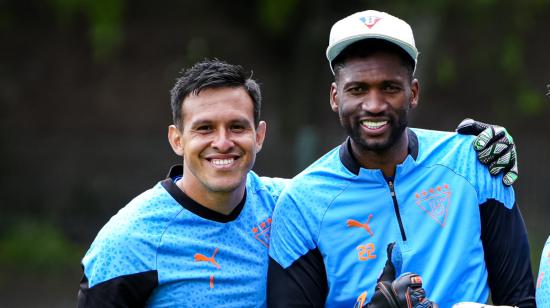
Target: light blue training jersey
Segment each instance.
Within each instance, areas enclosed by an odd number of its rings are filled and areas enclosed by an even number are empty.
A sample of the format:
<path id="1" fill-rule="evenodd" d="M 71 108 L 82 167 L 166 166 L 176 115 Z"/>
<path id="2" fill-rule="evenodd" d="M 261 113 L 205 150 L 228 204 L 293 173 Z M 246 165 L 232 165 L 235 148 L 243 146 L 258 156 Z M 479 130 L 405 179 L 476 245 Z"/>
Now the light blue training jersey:
<path id="1" fill-rule="evenodd" d="M 209 210 L 192 200 L 177 187 L 172 178 L 166 179 L 140 195 L 123 208 L 102 228 L 83 259 L 84 276 L 79 304 L 86 307 L 105 306 L 198 307 L 265 307 L 265 301 L 269 235 L 272 212 L 280 192 L 286 182 L 282 179 L 261 178 L 251 171 L 247 177 L 245 198 L 231 214 L 225 215 Z"/>
<path id="2" fill-rule="evenodd" d="M 409 132 L 410 153 L 402 163 L 398 165 L 393 179 L 387 180 L 381 171 L 360 168 L 352 157 L 348 142 L 329 152 L 293 179 L 279 199 L 273 218 L 271 236 L 270 257 L 284 269 L 291 270 L 315 250 L 321 254 L 328 286 L 325 303 L 326 307 L 352 307 L 360 294 L 367 291 L 367 302 L 373 294 L 377 279 L 386 261 L 386 246 L 395 241 L 403 254 L 402 270 L 421 274 L 429 298 L 443 307 L 450 307 L 455 303 L 464 301 L 485 302 L 489 295 L 488 275 L 484 254 L 480 208 L 490 205 L 511 210 L 515 203 L 514 189 L 501 185 L 502 176 L 491 176 L 486 167 L 479 163 L 471 145 L 474 137 L 412 128 Z M 299 280 L 302 271 L 296 271 L 293 277 Z M 503 240 L 510 235 L 502 234 Z M 278 281 L 269 279 L 270 284 Z"/>

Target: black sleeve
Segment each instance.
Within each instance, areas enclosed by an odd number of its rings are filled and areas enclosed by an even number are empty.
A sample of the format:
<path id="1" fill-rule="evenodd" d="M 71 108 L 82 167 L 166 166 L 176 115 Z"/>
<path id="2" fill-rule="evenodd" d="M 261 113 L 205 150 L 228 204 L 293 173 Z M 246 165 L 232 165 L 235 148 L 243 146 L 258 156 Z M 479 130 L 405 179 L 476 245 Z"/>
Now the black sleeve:
<path id="1" fill-rule="evenodd" d="M 517 204 L 510 210 L 496 200 L 491 199 L 480 206 L 481 224 L 481 236 L 485 254 L 485 260 L 488 272 L 488 279 L 492 300 L 495 305 L 514 305 L 521 308 L 528 307 L 536 307 L 534 282 L 530 260 L 530 252 L 525 225 Z"/>
<path id="2" fill-rule="evenodd" d="M 269 307 L 324 307 L 325 302 L 328 291 L 328 287 L 324 263 L 319 249 L 310 250 L 310 251 L 299 259 L 295 261 L 292 265 L 285 269 L 274 260 L 270 258 L 268 272 L 267 301 Z"/>
<path id="3" fill-rule="evenodd" d="M 153 290 L 158 286 L 158 278 L 156 270 L 122 276 L 111 279 L 93 286 L 89 289 L 88 279 L 84 274 L 81 281 L 79 290 L 77 307 L 144 307 Z"/>

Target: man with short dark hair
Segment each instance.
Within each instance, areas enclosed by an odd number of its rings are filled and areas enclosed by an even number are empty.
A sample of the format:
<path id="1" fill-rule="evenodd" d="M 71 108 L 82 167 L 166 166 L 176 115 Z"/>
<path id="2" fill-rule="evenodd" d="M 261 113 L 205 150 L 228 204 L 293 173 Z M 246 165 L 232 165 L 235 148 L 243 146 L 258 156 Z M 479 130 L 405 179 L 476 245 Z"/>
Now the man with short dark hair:
<path id="1" fill-rule="evenodd" d="M 241 67 L 214 60 L 200 62 L 182 73 L 171 93 L 174 125 L 169 126 L 168 139 L 175 153 L 183 158 L 183 166 L 175 166 L 170 170 L 168 178 L 140 195 L 123 208 L 102 228 L 82 261 L 84 272 L 77 303 L 81 307 L 138 307 L 142 306 L 169 307 L 212 307 L 223 305 L 234 307 L 250 307 L 265 306 L 265 295 L 268 253 L 268 238 L 271 216 L 278 195 L 285 183 L 283 179 L 261 178 L 251 171 L 257 153 L 262 148 L 267 124 L 260 120 L 261 93 L 258 84 L 247 76 Z"/>
<path id="2" fill-rule="evenodd" d="M 293 179 L 280 196 L 273 216 L 268 279 L 268 304 L 275 307 L 352 307 L 360 297 L 362 306 L 381 307 L 373 300 L 393 291 L 379 275 L 387 260 L 393 261 L 391 246 L 398 250 L 397 278 L 405 271 L 421 275 L 427 296 L 442 307 L 449 307 L 458 302 L 487 302 L 490 293 L 494 304 L 534 307 L 534 287 L 525 227 L 512 188 L 501 185 L 501 180 L 510 185 L 517 177 L 517 169 L 504 170 L 504 178 L 492 176 L 485 166 L 476 160 L 476 153 L 472 148 L 473 137 L 453 133 L 408 128 L 409 113 L 419 104 L 420 83 L 413 75 L 416 66 L 418 53 L 411 28 L 406 22 L 386 13 L 370 10 L 351 15 L 335 23 L 331 30 L 327 56 L 335 77 L 330 89 L 330 103 L 348 137 L 341 145 L 326 154 Z M 493 165 L 499 172 L 506 168 L 499 163 L 515 157 L 513 153 L 507 153 L 502 161 L 497 160 Z M 477 125 L 467 121 L 460 128 L 466 131 Z M 409 283 L 422 281 L 411 277 Z M 417 305 L 423 308 L 423 299 Z"/>

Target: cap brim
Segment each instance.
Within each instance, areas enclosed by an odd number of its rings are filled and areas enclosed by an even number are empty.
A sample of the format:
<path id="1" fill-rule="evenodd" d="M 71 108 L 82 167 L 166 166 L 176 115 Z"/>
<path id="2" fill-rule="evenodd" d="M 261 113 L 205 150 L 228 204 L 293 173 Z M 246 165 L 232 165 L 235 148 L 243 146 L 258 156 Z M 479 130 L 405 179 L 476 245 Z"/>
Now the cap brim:
<path id="1" fill-rule="evenodd" d="M 409 44 L 403 41 L 385 35 L 377 34 L 362 34 L 360 35 L 352 36 L 340 41 L 333 45 L 328 47 L 326 54 L 328 60 L 332 71 L 334 73 L 332 65 L 333 60 L 347 47 L 352 44 L 358 41 L 366 39 L 380 39 L 385 40 L 397 45 L 405 51 L 412 59 L 416 65 L 418 53 L 417 49 Z"/>

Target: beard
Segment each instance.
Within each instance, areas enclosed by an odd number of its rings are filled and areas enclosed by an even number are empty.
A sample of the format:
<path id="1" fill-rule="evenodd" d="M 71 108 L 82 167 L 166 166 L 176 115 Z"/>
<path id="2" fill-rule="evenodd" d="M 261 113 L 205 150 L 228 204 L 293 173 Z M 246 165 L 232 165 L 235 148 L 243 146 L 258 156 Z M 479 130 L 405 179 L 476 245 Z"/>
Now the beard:
<path id="1" fill-rule="evenodd" d="M 404 132 L 408 125 L 408 109 L 401 109 L 394 115 L 389 117 L 391 120 L 387 123 L 391 126 L 390 128 L 389 135 L 383 139 L 378 139 L 376 140 L 367 136 L 363 136 L 362 128 L 360 126 L 356 121 L 354 125 L 343 125 L 348 135 L 356 146 L 362 151 L 370 151 L 380 153 L 387 151 L 399 141 L 402 137 Z"/>

